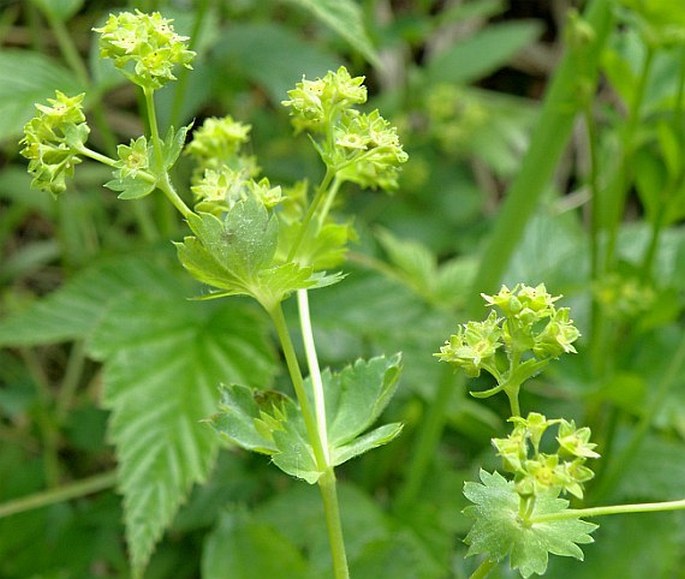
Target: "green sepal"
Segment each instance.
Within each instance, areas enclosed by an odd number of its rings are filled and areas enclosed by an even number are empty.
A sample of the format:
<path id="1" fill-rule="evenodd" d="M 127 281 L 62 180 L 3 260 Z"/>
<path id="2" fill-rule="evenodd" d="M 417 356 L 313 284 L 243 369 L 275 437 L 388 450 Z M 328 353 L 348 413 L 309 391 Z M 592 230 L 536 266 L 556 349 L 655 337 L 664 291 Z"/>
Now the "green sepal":
<path id="1" fill-rule="evenodd" d="M 475 505 L 464 508 L 464 514 L 475 520 L 465 540 L 469 547 L 467 556 L 486 555 L 490 560 L 500 561 L 509 556 L 511 568 L 519 571 L 522 577 L 528 577 L 534 573 L 541 575 L 547 570 L 549 554 L 573 557 L 582 561 L 584 556 L 579 544 L 588 544 L 594 542 L 590 534 L 597 528 L 595 524 L 576 518 L 538 522 L 522 521 L 519 515 L 520 498 L 513 481 L 509 481 L 497 472 L 491 474 L 481 469 L 480 476 L 482 483 L 468 482 L 464 484 L 464 495 Z M 567 509 L 570 503 L 554 494 L 541 494 L 536 497 L 532 519 L 539 515 L 559 513 Z"/>

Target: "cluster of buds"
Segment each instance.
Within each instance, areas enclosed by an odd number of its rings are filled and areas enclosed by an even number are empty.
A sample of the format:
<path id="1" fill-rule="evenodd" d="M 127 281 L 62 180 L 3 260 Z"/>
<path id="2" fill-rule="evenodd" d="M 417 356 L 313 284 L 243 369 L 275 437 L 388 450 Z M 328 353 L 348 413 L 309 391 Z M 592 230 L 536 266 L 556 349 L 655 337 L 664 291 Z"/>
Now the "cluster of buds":
<path id="1" fill-rule="evenodd" d="M 579 498 L 583 498 L 583 484 L 593 478 L 594 472 L 584 464 L 589 459 L 601 456 L 595 451 L 596 444 L 590 442 L 591 430 L 587 427 L 577 428 L 574 422 L 563 419 L 548 419 L 542 414 L 531 412 L 526 418 L 514 417 L 509 420 L 515 423 L 512 433 L 505 438 L 492 440 L 498 455 L 502 458 L 504 470 L 514 474 L 516 490 L 521 497 L 529 497 L 547 493 L 568 493 Z M 540 451 L 541 441 L 547 429 L 553 425 L 557 426 L 557 451 L 553 453 L 545 453 Z"/>
<path id="2" fill-rule="evenodd" d="M 191 189 L 196 198 L 196 210 L 218 215 L 229 210 L 238 202 L 251 195 L 269 209 L 280 203 L 283 198 L 280 186 L 272 187 L 267 177 L 257 180 L 260 170 L 254 157 L 241 153 L 242 146 L 249 141 L 250 125 L 239 122 L 228 115 L 221 118 L 210 117 L 206 119 L 201 127 L 194 131 L 192 140 L 185 148 L 185 153 L 194 160 L 196 168 L 192 177 Z"/>
<path id="3" fill-rule="evenodd" d="M 367 89 L 363 84 L 364 76 L 352 77 L 345 67 L 341 67 L 335 72 L 330 71 L 322 78 L 311 81 L 304 78 L 296 87 L 288 92 L 290 99 L 282 102 L 283 105 L 291 108 L 292 123 L 297 132 L 306 131 L 312 133 L 325 133 L 330 122 L 342 112 L 356 105 L 365 103 L 367 99 Z"/>
<path id="4" fill-rule="evenodd" d="M 173 74 L 173 66 L 180 65 L 190 69 L 195 53 L 187 48 L 188 37 L 179 35 L 174 30 L 171 24 L 172 20 L 164 18 L 157 11 L 147 15 L 136 9 L 135 13 L 123 12 L 117 15 L 110 15 L 103 27 L 94 29 L 100 36 L 99 45 L 101 57 L 112 59 L 116 67 L 123 71 L 133 83 L 152 90 L 160 88 L 168 82 L 176 78 Z"/>
<path id="5" fill-rule="evenodd" d="M 56 90 L 55 99 L 48 99 L 50 106 L 35 104 L 39 113 L 24 126 L 24 136 L 20 143 L 23 147 L 21 154 L 29 160 L 28 170 L 33 177 L 32 186 L 41 190 L 48 191 L 55 195 L 66 190 L 66 178 L 73 176 L 75 165 L 81 162 L 78 153 L 82 151 L 89 133 L 82 107 L 84 94 L 70 97 Z"/>
<path id="6" fill-rule="evenodd" d="M 368 114 L 362 113 L 353 107 L 366 102 L 367 93 L 363 83 L 364 77 L 351 77 L 346 68 L 342 67 L 335 72 L 330 72 L 320 79 L 312 81 L 304 79 L 288 92 L 289 100 L 283 101 L 284 106 L 290 107 L 293 126 L 297 132 L 304 131 L 322 138 L 317 141 L 317 148 L 323 160 L 342 180 L 354 182 L 364 187 L 392 190 L 397 188 L 397 178 L 400 166 L 407 161 L 408 157 L 399 140 L 396 129 L 375 110 Z"/>
<path id="7" fill-rule="evenodd" d="M 515 371 L 511 366 L 513 361 L 538 372 L 544 363 L 565 353 L 576 353 L 573 343 L 581 335 L 570 318 L 570 310 L 566 308 L 556 308 L 554 304 L 561 296 L 551 297 L 543 283 L 535 287 L 519 284 L 511 290 L 504 285 L 496 295 L 481 294 L 488 305 L 495 308 L 484 322 L 469 322 L 460 326 L 455 334 L 449 338 L 436 355 L 442 361 L 450 363 L 464 370 L 469 377 L 477 377 L 483 368 L 494 376 L 499 382 L 506 379 L 504 366 L 498 363 L 497 354 L 504 349 L 509 360 L 509 371 Z"/>
<path id="8" fill-rule="evenodd" d="M 250 164 L 254 164 L 254 159 L 240 153 L 241 147 L 249 141 L 250 125 L 239 122 L 228 115 L 221 118 L 209 117 L 193 133 L 193 139 L 185 148 L 185 154 L 191 156 L 200 169 L 219 169 L 224 165 L 234 168 L 244 168 Z"/>
<path id="9" fill-rule="evenodd" d="M 205 170 L 203 177 L 196 182 L 191 188 L 197 199 L 195 210 L 220 215 L 230 210 L 239 202 L 245 200 L 249 195 L 253 197 L 268 209 L 272 208 L 283 200 L 281 186 L 271 186 L 268 178 L 264 177 L 258 181 L 250 177 L 244 171 L 234 170 L 224 165 L 218 170 L 209 169 Z"/>

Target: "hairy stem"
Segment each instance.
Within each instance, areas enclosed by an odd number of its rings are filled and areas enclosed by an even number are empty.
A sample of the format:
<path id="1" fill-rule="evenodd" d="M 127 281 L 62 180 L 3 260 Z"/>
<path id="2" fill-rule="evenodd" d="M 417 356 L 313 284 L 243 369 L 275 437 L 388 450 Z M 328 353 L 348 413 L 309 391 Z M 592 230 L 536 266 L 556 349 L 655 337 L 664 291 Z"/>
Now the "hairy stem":
<path id="1" fill-rule="evenodd" d="M 329 463 L 328 452 L 328 446 L 324 447 L 323 441 L 320 436 L 320 429 L 318 421 L 319 415 L 312 408 L 307 395 L 301 370 L 287 326 L 280 302 L 269 311 L 277 332 L 305 425 L 309 441 L 312 447 L 317 467 L 321 475 L 318 481 L 323 503 L 333 563 L 335 579 L 347 579 L 349 575 L 337 494 L 336 480 L 333 468 Z M 315 357 L 315 353 L 310 350 L 307 355 L 309 363 L 311 354 Z M 308 330 L 302 332 L 311 334 L 311 326 Z M 306 348 L 313 347 L 313 336 L 312 341 Z M 322 417 L 325 429 L 325 412 Z M 305 337 L 305 343 L 311 338 Z M 318 370 L 318 361 L 314 364 Z M 307 307 L 306 318 L 309 319 Z M 323 391 L 319 394 L 323 397 Z M 305 325 L 310 323 L 305 321 Z"/>

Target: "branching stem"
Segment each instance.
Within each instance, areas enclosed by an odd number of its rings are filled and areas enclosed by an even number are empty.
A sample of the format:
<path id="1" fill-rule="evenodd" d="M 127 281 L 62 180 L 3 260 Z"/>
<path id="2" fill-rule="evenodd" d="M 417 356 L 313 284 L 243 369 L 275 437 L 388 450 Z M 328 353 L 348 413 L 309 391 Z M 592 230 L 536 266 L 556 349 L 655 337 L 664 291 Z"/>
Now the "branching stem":
<path id="1" fill-rule="evenodd" d="M 608 515 L 637 513 L 660 512 L 680 510 L 685 510 L 685 498 L 681 500 L 647 503 L 601 506 L 582 509 L 569 509 L 556 513 L 551 513 L 535 516 L 530 518 L 530 523 L 532 524 L 578 518 L 588 518 Z"/>

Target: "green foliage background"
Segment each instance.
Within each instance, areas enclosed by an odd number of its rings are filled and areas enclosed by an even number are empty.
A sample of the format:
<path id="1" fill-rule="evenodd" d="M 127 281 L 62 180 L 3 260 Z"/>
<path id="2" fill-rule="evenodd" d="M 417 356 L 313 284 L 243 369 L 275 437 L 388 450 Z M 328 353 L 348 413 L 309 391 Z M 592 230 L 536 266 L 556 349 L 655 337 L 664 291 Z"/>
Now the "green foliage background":
<path id="1" fill-rule="evenodd" d="M 114 9 L 160 10 L 192 39 L 198 60 L 159 94 L 160 123 L 177 126 L 226 113 L 253 125 L 251 146 L 270 181 L 288 186 L 304 176 L 317 183 L 321 171 L 306 139 L 293 137 L 281 100 L 303 75 L 314 78 L 345 63 L 354 74 L 366 74 L 374 106 L 397 125 L 410 158 L 395 195 L 350 190 L 349 213 L 359 233 L 341 283 L 312 294 L 312 315 L 321 363 L 338 371 L 356 359 L 403 352 L 403 376 L 383 420 L 406 424 L 397 441 L 340 467 L 341 507 L 353 578 L 467 578 L 479 561 L 465 558 L 470 525 L 462 485 L 495 466 L 489 439 L 506 431 L 507 408 L 498 401 L 470 400 L 463 382 L 431 356 L 460 321 L 485 317 L 477 296 L 501 283 L 544 283 L 569 306 L 582 333 L 578 355 L 551 366 L 523 392 L 522 406 L 590 425 L 604 457 L 587 504 L 682 499 L 685 476 L 685 402 L 683 312 L 685 301 L 683 46 L 668 26 L 682 26 L 682 9 L 654 2 L 601 1 L 557 3 L 607 12 L 589 37 L 575 18 L 553 11 L 547 1 L 222 0 L 118 2 L 33 0 L 4 3 L 0 12 L 0 536 L 0 577 L 15 578 L 125 577 L 149 560 L 145 578 L 327 577 L 331 562 L 317 492 L 271 469 L 267 459 L 226 446 L 203 421 L 217 410 L 220 383 L 288 389 L 268 318 L 247 300 L 188 301 L 202 291 L 180 267 L 168 239 L 180 240 L 187 231 L 160 198 L 121 202 L 100 185 L 112 176 L 95 163 L 79 165 L 72 188 L 57 200 L 31 190 L 17 142 L 35 103 L 55 94 L 87 91 L 94 144 L 105 151 L 142 133 L 137 94 L 106 62 L 99 61 L 91 31 Z M 685 577 L 685 518 L 679 514 L 625 516 L 601 520 L 592 545 L 584 545 L 585 560 L 552 558 L 550 577 Z M 91 480 L 101 483 L 92 493 L 13 514 L 13 500 Z M 192 168 L 182 159 L 176 177 L 187 180 Z M 598 88 L 592 83 L 594 64 L 603 78 Z M 571 57 L 559 56 L 564 41 L 572 47 Z M 493 577 L 512 576 L 503 566 Z"/>

